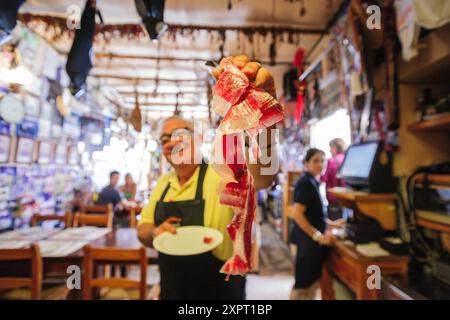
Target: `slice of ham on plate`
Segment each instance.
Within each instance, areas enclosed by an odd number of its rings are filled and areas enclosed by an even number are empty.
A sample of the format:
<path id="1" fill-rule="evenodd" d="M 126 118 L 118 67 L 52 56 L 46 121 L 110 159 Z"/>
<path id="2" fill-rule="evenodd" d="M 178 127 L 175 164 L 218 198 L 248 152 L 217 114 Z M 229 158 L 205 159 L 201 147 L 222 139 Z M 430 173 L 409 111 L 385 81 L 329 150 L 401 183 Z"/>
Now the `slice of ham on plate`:
<path id="1" fill-rule="evenodd" d="M 183 226 L 176 229 L 177 233 L 173 234 L 166 232 L 162 233 L 154 239 L 153 244 L 154 248 L 159 252 L 169 255 L 178 256 L 186 256 L 204 253 L 212 250 L 219 246 L 223 241 L 223 237 L 222 233 L 215 229 L 202 226 Z"/>

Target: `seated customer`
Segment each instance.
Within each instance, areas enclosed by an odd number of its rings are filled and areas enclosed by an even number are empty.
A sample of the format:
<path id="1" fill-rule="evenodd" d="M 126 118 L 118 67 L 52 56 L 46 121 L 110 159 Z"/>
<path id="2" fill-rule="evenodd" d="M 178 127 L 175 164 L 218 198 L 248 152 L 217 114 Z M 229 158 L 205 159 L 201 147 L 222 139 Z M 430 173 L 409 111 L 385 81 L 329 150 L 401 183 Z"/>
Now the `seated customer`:
<path id="1" fill-rule="evenodd" d="M 135 182 L 134 182 L 133 178 L 130 173 L 127 173 L 125 176 L 125 184 L 122 186 L 121 186 L 120 190 L 123 194 L 126 200 L 134 200 L 136 195 L 136 191 L 137 187 Z"/>
<path id="2" fill-rule="evenodd" d="M 119 171 L 112 171 L 110 174 L 110 182 L 108 186 L 104 187 L 98 197 L 97 204 L 103 205 L 112 204 L 114 212 L 114 218 L 113 222 L 115 227 L 122 226 L 128 226 L 128 210 L 135 205 L 134 203 L 122 198 L 120 193 L 117 188 L 117 186 L 119 179 Z"/>
<path id="3" fill-rule="evenodd" d="M 122 198 L 119 192 L 116 187 L 118 183 L 119 179 L 119 172 L 117 171 L 112 171 L 110 174 L 110 180 L 109 185 L 103 188 L 101 192 L 98 197 L 97 204 L 103 205 L 112 204 L 114 209 L 115 207 L 121 203 L 122 199 Z"/>

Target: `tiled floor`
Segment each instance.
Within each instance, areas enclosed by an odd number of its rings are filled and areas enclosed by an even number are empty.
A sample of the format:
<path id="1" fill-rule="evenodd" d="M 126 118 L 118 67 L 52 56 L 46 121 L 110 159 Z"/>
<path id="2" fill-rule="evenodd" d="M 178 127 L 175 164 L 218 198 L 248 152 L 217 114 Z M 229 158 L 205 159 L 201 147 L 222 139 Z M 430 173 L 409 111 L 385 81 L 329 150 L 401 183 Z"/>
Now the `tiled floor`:
<path id="1" fill-rule="evenodd" d="M 290 292 L 294 282 L 294 264 L 288 248 L 283 242 L 280 237 L 270 225 L 266 224 L 260 225 L 261 235 L 261 245 L 259 255 L 259 267 L 258 274 L 251 274 L 247 276 L 247 288 L 246 286 L 247 299 L 252 300 L 284 300 L 289 299 Z"/>
<path id="2" fill-rule="evenodd" d="M 276 274 L 274 275 L 252 275 L 247 276 L 247 285 L 246 292 L 248 300 L 285 300 L 289 299 L 289 294 L 294 282 L 293 276 L 289 275 Z"/>
<path id="3" fill-rule="evenodd" d="M 289 299 L 291 289 L 294 283 L 294 267 L 293 256 L 288 248 L 271 226 L 264 223 L 261 227 L 260 269 L 258 274 L 250 274 L 247 278 L 247 286 L 246 291 L 248 300 L 285 300 Z M 354 295 L 347 290 L 343 285 L 334 280 L 333 285 L 337 300 L 345 300 L 354 299 Z M 315 298 L 317 300 L 321 299 L 320 289 L 318 289 Z"/>

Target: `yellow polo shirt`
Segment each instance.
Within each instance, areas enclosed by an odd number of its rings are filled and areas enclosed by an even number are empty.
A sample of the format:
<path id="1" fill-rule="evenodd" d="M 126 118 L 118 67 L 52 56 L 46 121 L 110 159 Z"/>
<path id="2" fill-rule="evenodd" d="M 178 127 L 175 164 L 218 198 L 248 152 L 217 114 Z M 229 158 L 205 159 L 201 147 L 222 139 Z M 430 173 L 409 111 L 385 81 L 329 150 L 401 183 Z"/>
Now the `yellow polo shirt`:
<path id="1" fill-rule="evenodd" d="M 203 185 L 203 199 L 205 200 L 204 217 L 204 222 L 205 226 L 219 230 L 223 234 L 224 238 L 222 244 L 213 250 L 213 254 L 219 259 L 225 261 L 232 255 L 232 242 L 226 230 L 227 225 L 231 222 L 233 215 L 233 211 L 230 207 L 219 204 L 219 196 L 217 192 L 217 188 L 222 178 L 216 172 L 211 166 L 208 166 Z M 150 197 L 148 205 L 142 210 L 141 219 L 139 224 L 146 223 L 154 224 L 154 218 L 156 203 L 160 200 L 161 196 L 170 181 L 170 187 L 164 199 L 165 202 L 174 201 L 194 200 L 195 196 L 200 166 L 198 166 L 192 177 L 181 187 L 179 181 L 174 171 L 168 173 L 160 177 Z"/>

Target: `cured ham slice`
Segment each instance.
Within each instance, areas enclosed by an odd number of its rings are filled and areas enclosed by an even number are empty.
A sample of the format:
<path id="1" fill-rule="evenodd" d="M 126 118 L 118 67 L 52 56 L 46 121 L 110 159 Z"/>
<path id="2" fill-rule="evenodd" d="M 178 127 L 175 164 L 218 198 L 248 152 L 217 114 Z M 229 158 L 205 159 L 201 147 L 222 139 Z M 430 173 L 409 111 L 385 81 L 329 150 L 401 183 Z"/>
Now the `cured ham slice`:
<path id="1" fill-rule="evenodd" d="M 233 243 L 233 254 L 222 267 L 221 272 L 230 275 L 244 275 L 252 270 L 252 252 L 251 248 L 252 242 L 252 227 L 256 209 L 255 198 L 255 190 L 253 178 L 248 169 L 245 157 L 245 151 L 244 134 L 248 134 L 252 140 L 252 146 L 256 147 L 254 154 L 259 154 L 259 149 L 256 143 L 256 136 L 262 128 L 266 128 L 283 119 L 283 109 L 276 99 L 263 90 L 255 87 L 242 72 L 229 61 L 224 61 L 224 70 L 217 82 L 213 92 L 213 110 L 223 117 L 218 129 L 213 148 L 212 163 L 214 168 L 223 179 L 218 189 L 221 204 L 230 206 L 234 212 L 233 219 L 226 229 Z"/>
<path id="2" fill-rule="evenodd" d="M 225 115 L 232 105 L 236 104 L 244 93 L 247 92 L 250 85 L 248 78 L 237 68 L 230 68 L 230 63 L 226 63 L 226 67 L 225 76 L 219 77 L 214 89 L 213 103 L 215 112 L 222 116 L 226 116 Z M 233 90 L 229 90 L 229 88 L 233 88 Z"/>

